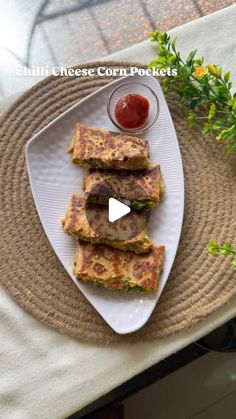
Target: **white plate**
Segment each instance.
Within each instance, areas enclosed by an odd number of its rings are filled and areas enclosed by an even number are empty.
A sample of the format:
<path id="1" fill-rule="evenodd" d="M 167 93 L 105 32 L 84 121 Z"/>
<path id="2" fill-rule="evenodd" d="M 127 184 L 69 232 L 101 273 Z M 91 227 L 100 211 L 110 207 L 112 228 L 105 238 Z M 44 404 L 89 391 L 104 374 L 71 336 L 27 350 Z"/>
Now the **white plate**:
<path id="1" fill-rule="evenodd" d="M 72 279 L 90 302 L 110 326 L 117 332 L 121 334 L 132 332 L 142 327 L 150 316 L 162 292 L 168 278 L 176 253 L 181 232 L 184 204 L 184 184 L 182 162 L 174 126 L 161 88 L 157 80 L 148 76 L 130 76 L 125 78 L 125 81 L 141 82 L 149 86 L 157 93 L 160 103 L 160 113 L 157 123 L 144 135 L 149 141 L 150 157 L 152 162 L 161 164 L 163 174 L 166 186 L 166 193 L 160 206 L 153 210 L 149 223 L 149 233 L 153 242 L 166 245 L 166 258 L 157 293 L 148 296 L 117 292 L 94 287 L 80 282 L 73 276 L 72 269 L 76 243 L 74 239 L 63 232 L 60 221 L 66 210 L 72 192 L 82 192 L 83 169 L 70 163 L 70 157 L 66 152 L 76 121 L 93 126 L 110 130 L 117 131 L 108 118 L 106 109 L 107 99 L 112 89 L 124 80 L 120 79 L 100 89 L 73 106 L 54 120 L 29 141 L 26 148 L 26 160 L 32 192 L 39 216 L 46 234 L 55 252 Z"/>

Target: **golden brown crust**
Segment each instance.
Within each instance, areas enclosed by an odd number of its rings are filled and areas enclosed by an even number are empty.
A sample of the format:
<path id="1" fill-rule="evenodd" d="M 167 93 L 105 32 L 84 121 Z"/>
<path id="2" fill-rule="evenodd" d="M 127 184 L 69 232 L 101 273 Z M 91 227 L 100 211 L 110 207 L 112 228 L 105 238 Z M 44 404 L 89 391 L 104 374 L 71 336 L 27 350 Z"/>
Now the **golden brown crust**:
<path id="1" fill-rule="evenodd" d="M 126 199 L 130 201 L 134 200 L 145 204 L 142 208 L 156 206 L 159 202 L 160 198 L 164 191 L 163 182 L 160 166 L 158 165 L 150 165 L 149 169 L 141 171 L 135 171 L 131 172 L 125 171 L 110 171 L 95 170 L 91 169 L 85 176 L 83 185 L 85 193 L 89 195 L 89 199 L 100 204 L 107 204 L 107 199 L 112 196 L 112 197 Z"/>
<path id="2" fill-rule="evenodd" d="M 72 140 L 68 150 L 72 155 L 72 162 L 73 162 L 83 167 L 91 167 L 107 169 L 122 169 L 131 170 L 144 169 L 149 167 L 148 152 L 148 144 L 147 140 L 140 138 L 127 135 L 111 133 L 111 132 L 97 128 L 94 128 L 78 123 L 73 134 Z"/>
<path id="3" fill-rule="evenodd" d="M 147 217 L 145 213 L 136 213 L 132 211 L 128 216 L 123 217 L 112 223 L 108 223 L 108 212 L 106 207 L 100 207 L 96 205 L 86 205 L 86 198 L 77 194 L 73 194 L 66 213 L 62 223 L 65 232 L 85 241 L 95 244 L 104 243 L 120 250 L 129 250 L 138 253 L 148 252 L 154 245 L 147 235 L 146 228 Z"/>
<path id="4" fill-rule="evenodd" d="M 108 288 L 112 288 L 120 290 L 126 290 L 134 289 L 149 293 L 157 290 L 158 284 L 164 261 L 164 254 L 165 250 L 164 246 L 154 246 L 150 252 L 141 255 L 137 255 L 133 253 L 112 249 L 105 245 L 99 245 L 95 246 L 84 242 L 79 241 L 76 253 L 74 274 L 78 278 L 84 281 L 94 283 Z"/>

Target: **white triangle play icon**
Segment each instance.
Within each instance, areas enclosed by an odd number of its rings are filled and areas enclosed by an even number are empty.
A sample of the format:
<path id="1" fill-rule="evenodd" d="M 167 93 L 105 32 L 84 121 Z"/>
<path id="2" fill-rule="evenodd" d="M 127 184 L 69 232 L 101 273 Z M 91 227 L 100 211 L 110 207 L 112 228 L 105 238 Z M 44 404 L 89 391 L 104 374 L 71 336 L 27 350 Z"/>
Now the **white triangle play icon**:
<path id="1" fill-rule="evenodd" d="M 113 198 L 109 198 L 109 199 L 108 218 L 110 222 L 113 222 L 124 216 L 129 213 L 130 213 L 131 209 L 128 206 Z"/>

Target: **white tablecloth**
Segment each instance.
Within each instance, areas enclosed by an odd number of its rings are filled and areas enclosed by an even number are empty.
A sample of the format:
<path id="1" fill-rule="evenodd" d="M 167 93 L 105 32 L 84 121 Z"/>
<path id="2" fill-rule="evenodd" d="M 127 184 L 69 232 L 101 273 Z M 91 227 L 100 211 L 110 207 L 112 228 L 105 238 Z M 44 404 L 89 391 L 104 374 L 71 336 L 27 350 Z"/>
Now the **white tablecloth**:
<path id="1" fill-rule="evenodd" d="M 116 344 L 108 347 L 82 343 L 60 333 L 45 326 L 23 310 L 14 302 L 4 289 L 0 288 L 0 327 L 1 333 L 0 360 L 0 417 L 12 419 L 25 419 L 29 418 L 52 419 L 64 418 L 95 400 L 125 381 L 147 368 L 194 341 L 236 315 L 236 299 L 209 316 L 199 324 L 174 336 L 159 341 L 141 342 L 134 344 Z M 207 62 L 212 62 L 223 65 L 226 70 L 232 68 L 234 81 L 236 78 L 235 34 L 236 18 L 236 6 L 232 6 L 221 11 L 170 31 L 170 35 L 178 37 L 178 46 L 183 53 L 195 48 L 199 48 L 199 55 L 205 55 Z M 153 47 L 146 41 L 108 57 L 113 59 L 147 63 L 153 58 Z M 0 104 L 1 111 L 4 105 L 9 104 L 9 100 Z"/>

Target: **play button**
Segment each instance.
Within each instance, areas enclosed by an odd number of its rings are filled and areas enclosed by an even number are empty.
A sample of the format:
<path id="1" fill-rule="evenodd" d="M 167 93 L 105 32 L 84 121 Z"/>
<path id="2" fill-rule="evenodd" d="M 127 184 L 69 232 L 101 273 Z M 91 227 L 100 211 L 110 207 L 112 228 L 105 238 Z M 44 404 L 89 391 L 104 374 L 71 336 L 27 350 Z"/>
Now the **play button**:
<path id="1" fill-rule="evenodd" d="M 114 179 L 107 177 L 106 180 L 100 182 L 93 187 L 90 188 L 90 192 L 86 194 L 86 203 L 85 214 L 89 226 L 97 236 L 106 238 L 113 241 L 124 241 L 131 240 L 140 235 L 146 227 L 150 214 L 150 210 L 135 211 L 130 208 L 130 200 L 117 196 L 117 190 L 114 184 Z M 144 192 L 138 184 L 130 182 L 129 187 L 130 190 L 135 190 L 138 196 L 144 196 Z M 127 198 L 129 191 L 127 191 Z"/>
<path id="2" fill-rule="evenodd" d="M 131 211 L 130 207 L 126 205 L 114 198 L 109 198 L 108 216 L 109 222 L 114 222 L 119 219 L 126 215 Z"/>

